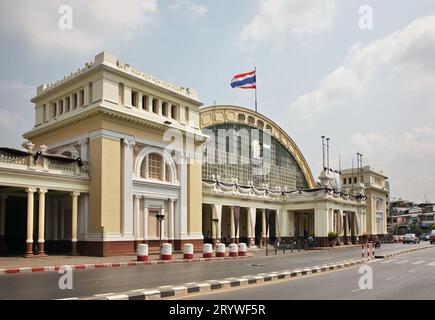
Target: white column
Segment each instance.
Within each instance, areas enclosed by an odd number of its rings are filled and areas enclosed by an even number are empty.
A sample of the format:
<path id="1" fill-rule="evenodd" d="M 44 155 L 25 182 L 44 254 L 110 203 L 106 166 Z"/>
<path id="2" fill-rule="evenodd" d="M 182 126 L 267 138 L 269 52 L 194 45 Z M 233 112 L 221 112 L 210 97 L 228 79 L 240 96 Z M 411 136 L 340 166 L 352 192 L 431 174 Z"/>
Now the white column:
<path id="1" fill-rule="evenodd" d="M 276 237 L 280 237 L 282 236 L 281 233 L 282 228 L 281 221 L 281 215 L 280 210 L 276 210 L 275 219 L 275 235 Z"/>
<path id="2" fill-rule="evenodd" d="M 144 226 L 143 224 L 144 230 L 144 240 L 148 240 L 149 236 L 149 231 L 148 233 L 149 226 L 148 228 L 149 216 L 149 211 L 145 203 L 144 208 Z"/>
<path id="3" fill-rule="evenodd" d="M 142 197 L 138 195 L 134 195 L 134 236 L 134 240 L 140 240 L 140 200 Z"/>
<path id="4" fill-rule="evenodd" d="M 52 211 L 53 235 L 53 240 L 58 240 L 59 237 L 58 232 L 58 221 L 59 211 L 58 200 L 54 198 L 52 198 Z"/>
<path id="5" fill-rule="evenodd" d="M 123 192 L 122 194 L 123 204 L 122 227 L 122 233 L 123 237 L 129 238 L 133 239 L 133 212 L 132 203 L 131 199 L 133 198 L 133 149 L 135 142 L 124 139 L 122 144 L 123 148 L 122 159 L 123 157 L 122 188 Z"/>
<path id="6" fill-rule="evenodd" d="M 26 256 L 31 255 L 33 255 L 33 244 L 34 212 L 34 194 L 36 190 L 37 189 L 31 188 L 27 188 L 26 191 L 28 196 L 27 197 L 27 227 L 26 248 Z"/>
<path id="7" fill-rule="evenodd" d="M 81 194 L 78 192 L 73 192 L 71 193 L 72 201 L 72 211 L 71 232 L 72 252 L 72 254 L 76 254 L 77 252 L 78 230 L 78 198 Z"/>
<path id="8" fill-rule="evenodd" d="M 235 230 L 234 213 L 234 208 L 232 205 L 230 208 L 230 234 L 231 240 L 234 239 L 235 239 Z"/>
<path id="9" fill-rule="evenodd" d="M 168 222 L 168 237 L 170 240 L 174 240 L 174 208 L 175 208 L 174 204 L 175 200 L 173 199 L 169 199 L 169 203 Z"/>
<path id="10" fill-rule="evenodd" d="M 266 209 L 262 209 L 262 229 L 263 237 L 268 237 L 268 235 L 266 235 Z"/>
<path id="11" fill-rule="evenodd" d="M 163 206 L 160 210 L 160 214 L 164 216 L 164 219 L 161 224 L 161 235 L 162 239 L 166 239 L 164 238 L 168 236 L 167 235 L 165 232 L 165 225 L 167 218 L 167 216 L 165 212 L 165 208 Z"/>
<path id="12" fill-rule="evenodd" d="M 251 207 L 249 208 L 248 209 L 248 237 L 249 245 L 250 247 L 255 246 L 255 235 L 256 215 L 256 208 Z"/>
<path id="13" fill-rule="evenodd" d="M 38 221 L 38 248 L 39 254 L 44 254 L 45 232 L 45 195 L 47 192 L 47 190 L 42 188 L 38 190 L 39 196 L 39 200 Z"/>
<path id="14" fill-rule="evenodd" d="M 218 221 L 215 232 L 215 239 L 220 241 L 221 239 L 221 230 L 222 212 L 222 205 L 214 204 L 213 207 L 214 219 L 218 219 Z"/>

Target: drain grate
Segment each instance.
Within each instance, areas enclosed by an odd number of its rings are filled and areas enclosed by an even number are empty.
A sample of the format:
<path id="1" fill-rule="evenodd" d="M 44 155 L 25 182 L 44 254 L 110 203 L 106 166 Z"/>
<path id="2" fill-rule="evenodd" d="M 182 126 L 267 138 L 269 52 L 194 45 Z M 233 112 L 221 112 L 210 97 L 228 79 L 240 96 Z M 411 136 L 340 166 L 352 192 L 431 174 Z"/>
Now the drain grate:
<path id="1" fill-rule="evenodd" d="M 265 266 L 264 264 L 251 264 L 250 266 L 254 267 L 258 267 Z"/>

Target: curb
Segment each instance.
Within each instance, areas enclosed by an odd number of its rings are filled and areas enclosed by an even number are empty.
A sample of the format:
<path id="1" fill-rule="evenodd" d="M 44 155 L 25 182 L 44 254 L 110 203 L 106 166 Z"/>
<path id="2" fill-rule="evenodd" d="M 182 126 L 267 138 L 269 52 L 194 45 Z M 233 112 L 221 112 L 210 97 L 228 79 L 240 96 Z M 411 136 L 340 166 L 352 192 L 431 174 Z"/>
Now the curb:
<path id="1" fill-rule="evenodd" d="M 212 280 L 195 283 L 188 283 L 178 286 L 165 286 L 152 289 L 144 289 L 134 290 L 116 294 L 98 295 L 82 298 L 68 298 L 67 300 L 144 300 L 158 300 L 168 298 L 180 297 L 196 293 L 203 293 L 221 290 L 226 288 L 243 287 L 262 283 L 273 282 L 286 279 L 302 277 L 307 275 L 326 272 L 341 269 L 363 263 L 363 261 L 353 260 L 328 265 L 316 266 L 311 268 L 307 268 L 291 270 L 287 270 L 278 272 L 264 273 L 248 276 L 227 278 L 222 280 Z"/>
<path id="2" fill-rule="evenodd" d="M 107 268 L 128 267 L 142 266 L 146 265 L 169 264 L 200 262 L 213 261 L 232 260 L 252 258 L 254 255 L 247 255 L 249 256 L 227 257 L 197 258 L 191 259 L 162 260 L 146 261 L 138 261 L 106 263 L 88 264 L 66 265 L 49 266 L 39 267 L 27 267 L 4 269 L 0 269 L 0 275 L 17 274 L 25 273 L 48 272 L 58 272 L 62 268 L 71 268 L 74 270 L 103 269 Z"/>
<path id="3" fill-rule="evenodd" d="M 409 249 L 399 251 L 395 251 L 382 255 L 375 255 L 375 258 L 380 259 L 386 258 L 397 255 L 409 253 L 422 250 L 431 248 L 435 248 L 435 246 L 431 245 L 429 245 L 427 246 L 421 247 Z"/>
<path id="4" fill-rule="evenodd" d="M 64 299 L 67 300 L 159 300 L 167 298 L 171 298 L 180 297 L 196 293 L 204 293 L 212 291 L 217 291 L 226 288 L 250 286 L 261 283 L 272 282 L 293 278 L 303 277 L 312 274 L 323 273 L 331 271 L 338 270 L 365 263 L 370 263 L 377 260 L 344 260 L 346 261 L 307 268 L 291 270 L 286 270 L 277 272 L 263 273 L 255 275 L 228 278 L 221 280 L 212 280 L 201 282 L 192 282 L 177 286 L 164 286 L 153 289 L 140 289 L 114 294 L 100 294 L 89 297 L 78 298 L 80 297 Z M 417 248 L 397 251 L 380 256 L 376 256 L 378 259 L 400 254 L 404 254 L 430 248 L 435 248 L 434 246 L 428 246 Z"/>

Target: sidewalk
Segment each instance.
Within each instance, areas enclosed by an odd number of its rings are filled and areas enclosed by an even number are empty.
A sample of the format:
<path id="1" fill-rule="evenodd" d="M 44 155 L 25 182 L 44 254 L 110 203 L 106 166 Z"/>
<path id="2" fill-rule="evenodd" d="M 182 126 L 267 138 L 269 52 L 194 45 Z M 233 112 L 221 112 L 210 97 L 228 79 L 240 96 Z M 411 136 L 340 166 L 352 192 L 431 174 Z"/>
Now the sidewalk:
<path id="1" fill-rule="evenodd" d="M 123 267 L 127 266 L 130 267 L 143 265 L 177 263 L 198 262 L 209 261 L 216 261 L 228 259 L 244 259 L 256 256 L 266 256 L 266 251 L 265 247 L 249 248 L 247 257 L 228 257 L 228 247 L 227 250 L 227 257 L 223 258 L 203 258 L 202 253 L 195 253 L 194 258 L 189 260 L 183 258 L 183 253 L 174 253 L 171 261 L 159 261 L 159 254 L 149 254 L 149 262 L 138 262 L 135 255 L 130 255 L 103 257 L 79 256 L 55 255 L 50 255 L 44 258 L 31 258 L 27 259 L 20 256 L 6 257 L 0 257 L 0 275 L 5 274 L 11 274 L 31 272 L 49 272 L 58 271 L 61 266 L 69 266 L 76 270 Z M 336 247 L 317 247 L 310 250 L 301 249 L 300 253 L 319 250 L 334 250 L 356 248 L 362 245 L 344 245 Z M 275 256 L 275 248 L 269 245 L 268 250 L 268 255 Z M 277 253 L 283 255 L 283 250 L 278 248 Z M 291 249 L 285 249 L 286 255 L 291 253 Z M 298 249 L 294 247 L 293 252 L 298 253 Z"/>
<path id="2" fill-rule="evenodd" d="M 180 263 L 200 262 L 207 261 L 217 261 L 229 259 L 246 259 L 252 257 L 253 255 L 234 257 L 229 257 L 227 251 L 227 256 L 220 258 L 215 257 L 209 258 L 203 258 L 202 253 L 196 253 L 193 259 L 183 259 L 183 253 L 176 253 L 172 255 L 172 260 L 159 260 L 159 255 L 155 254 L 149 255 L 149 261 L 142 262 L 137 260 L 135 255 L 125 256 L 96 257 L 84 256 L 72 256 L 54 255 L 43 258 L 34 258 L 26 259 L 22 257 L 0 257 L 0 276 L 4 274 L 11 274 L 35 272 L 50 272 L 57 271 L 63 266 L 69 266 L 76 270 L 109 268 L 124 267 L 131 267 L 145 265 Z"/>

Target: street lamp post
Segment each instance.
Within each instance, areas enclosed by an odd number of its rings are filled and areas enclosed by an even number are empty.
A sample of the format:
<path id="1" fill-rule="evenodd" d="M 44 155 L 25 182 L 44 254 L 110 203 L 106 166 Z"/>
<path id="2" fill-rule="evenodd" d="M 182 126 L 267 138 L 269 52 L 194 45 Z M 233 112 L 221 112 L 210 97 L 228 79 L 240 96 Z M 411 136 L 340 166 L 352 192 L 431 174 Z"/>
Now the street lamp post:
<path id="1" fill-rule="evenodd" d="M 213 224 L 214 222 L 215 228 L 215 241 L 214 239 L 215 243 L 214 246 L 216 250 L 218 235 L 218 231 L 217 227 L 219 220 L 220 219 L 214 218 L 212 220 Z"/>
<path id="2" fill-rule="evenodd" d="M 164 215 L 163 214 L 159 214 L 155 216 L 158 219 L 159 223 L 159 236 L 160 240 L 159 253 L 160 261 L 162 258 L 162 252 L 161 254 L 162 246 L 162 223 L 164 219 Z"/>

